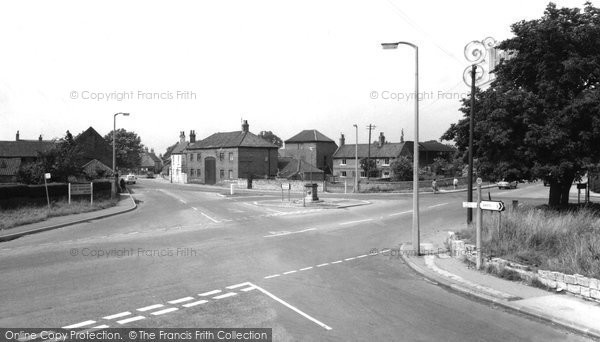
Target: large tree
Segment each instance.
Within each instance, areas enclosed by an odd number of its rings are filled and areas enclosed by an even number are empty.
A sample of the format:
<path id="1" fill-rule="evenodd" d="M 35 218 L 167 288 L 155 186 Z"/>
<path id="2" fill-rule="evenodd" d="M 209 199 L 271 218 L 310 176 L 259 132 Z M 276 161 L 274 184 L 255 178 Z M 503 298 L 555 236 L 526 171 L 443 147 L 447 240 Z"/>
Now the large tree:
<path id="1" fill-rule="evenodd" d="M 516 22 L 511 27 L 515 37 L 501 42 L 497 48 L 510 52 L 511 58 L 502 61 L 495 71 L 496 79 L 486 91 L 477 91 L 475 98 L 474 133 L 474 155 L 480 162 L 480 174 L 493 178 L 506 178 L 545 179 L 550 183 L 549 206 L 568 205 L 570 185 L 583 174 L 591 163 L 597 163 L 600 159 L 600 30 L 600 10 L 589 3 L 585 4 L 583 11 L 576 8 L 558 8 L 551 2 L 540 19 Z M 466 153 L 468 142 L 468 122 L 470 110 L 470 99 L 465 99 L 461 110 L 466 117 L 450 127 L 441 139 L 455 141 L 460 151 Z"/>
<path id="2" fill-rule="evenodd" d="M 117 129 L 115 138 L 116 142 L 116 166 L 120 169 L 131 169 L 138 168 L 141 163 L 141 156 L 144 147 L 141 143 L 141 138 L 134 132 L 129 132 L 122 128 L 121 129 Z M 111 130 L 104 138 L 112 148 L 113 137 L 113 133 Z"/>

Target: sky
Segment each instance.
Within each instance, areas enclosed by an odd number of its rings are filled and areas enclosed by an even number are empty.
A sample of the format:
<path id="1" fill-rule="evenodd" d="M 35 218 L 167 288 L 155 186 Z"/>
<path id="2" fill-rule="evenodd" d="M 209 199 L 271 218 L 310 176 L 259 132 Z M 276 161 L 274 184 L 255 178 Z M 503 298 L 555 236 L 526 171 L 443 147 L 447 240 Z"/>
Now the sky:
<path id="1" fill-rule="evenodd" d="M 284 140 L 305 129 L 316 129 L 337 142 L 341 133 L 346 134 L 346 143 L 355 143 L 355 124 L 359 125 L 358 142 L 368 142 L 367 125 L 374 124 L 373 141 L 382 131 L 389 142 L 398 142 L 403 129 L 405 141 L 414 139 L 414 50 L 405 45 L 393 50 L 382 50 L 380 43 L 406 41 L 419 45 L 419 141 L 438 139 L 451 124 L 461 118 L 460 101 L 470 90 L 461 77 L 469 64 L 464 55 L 464 46 L 471 41 L 493 36 L 498 42 L 511 37 L 510 25 L 518 21 L 540 18 L 548 2 L 537 0 L 476 1 L 472 0 L 436 1 L 371 0 L 231 1 L 3 1 L 0 6 L 0 140 L 14 140 L 17 129 L 22 139 L 36 139 L 40 134 L 46 139 L 63 137 L 67 129 L 76 135 L 91 126 L 104 136 L 112 130 L 114 112 L 129 112 L 131 116 L 117 116 L 117 127 L 136 132 L 144 145 L 160 153 L 179 139 L 179 131 L 195 130 L 198 141 L 214 133 L 241 130 L 241 120 L 248 120 L 251 132 L 271 131 Z M 585 1 L 555 1 L 559 7 L 582 7 Z M 600 0 L 591 2 L 599 7 Z"/>

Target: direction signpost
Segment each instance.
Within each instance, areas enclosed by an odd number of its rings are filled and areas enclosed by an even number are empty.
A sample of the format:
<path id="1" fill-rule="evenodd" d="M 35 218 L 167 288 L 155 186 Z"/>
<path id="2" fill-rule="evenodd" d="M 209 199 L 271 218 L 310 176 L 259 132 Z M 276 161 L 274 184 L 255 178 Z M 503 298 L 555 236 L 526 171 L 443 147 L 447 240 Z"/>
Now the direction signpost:
<path id="1" fill-rule="evenodd" d="M 44 181 L 46 193 L 47 201 L 48 210 L 50 211 L 50 206 L 49 195 L 47 185 L 47 180 L 50 179 L 51 179 L 51 173 L 45 173 L 44 176 Z"/>
<path id="2" fill-rule="evenodd" d="M 498 211 L 500 212 L 505 210 L 504 202 L 500 201 L 481 201 L 480 205 L 480 209 L 485 210 L 494 211 Z"/>

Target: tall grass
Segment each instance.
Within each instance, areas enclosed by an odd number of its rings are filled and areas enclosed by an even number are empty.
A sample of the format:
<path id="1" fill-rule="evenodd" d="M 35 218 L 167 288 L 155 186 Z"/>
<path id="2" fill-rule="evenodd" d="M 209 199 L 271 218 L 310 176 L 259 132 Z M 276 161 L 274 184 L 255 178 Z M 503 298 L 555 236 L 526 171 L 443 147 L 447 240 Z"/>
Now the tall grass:
<path id="1" fill-rule="evenodd" d="M 573 274 L 580 274 L 600 279 L 600 214 L 598 210 L 588 208 L 559 212 L 543 209 L 531 207 L 503 212 L 500 220 L 501 224 L 499 231 L 497 227 L 500 216 L 494 212 L 484 212 L 482 242 L 485 253 L 544 269 Z M 464 232 L 474 241 L 474 231 Z"/>
<path id="2" fill-rule="evenodd" d="M 66 201 L 58 201 L 52 203 L 49 212 L 47 206 L 25 206 L 14 209 L 4 210 L 0 213 L 0 229 L 6 229 L 22 225 L 43 221 L 51 217 L 62 216 L 87 212 L 113 207 L 117 204 L 118 199 L 99 199 L 94 201 L 93 207 L 88 201 L 74 201 L 70 204 Z"/>

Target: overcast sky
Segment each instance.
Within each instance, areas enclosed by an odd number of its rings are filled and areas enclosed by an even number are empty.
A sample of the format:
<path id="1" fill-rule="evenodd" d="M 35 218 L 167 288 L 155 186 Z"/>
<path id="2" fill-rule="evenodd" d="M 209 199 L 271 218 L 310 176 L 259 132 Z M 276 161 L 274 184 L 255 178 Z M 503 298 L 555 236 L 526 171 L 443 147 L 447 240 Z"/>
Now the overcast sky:
<path id="1" fill-rule="evenodd" d="M 0 140 L 13 140 L 18 129 L 23 139 L 62 137 L 67 129 L 76 134 L 92 126 L 103 136 L 112 129 L 112 113 L 131 112 L 130 117 L 118 117 L 117 126 L 139 133 L 145 145 L 163 154 L 167 146 L 177 141 L 180 131 L 196 130 L 197 140 L 213 133 L 240 130 L 240 119 L 248 120 L 252 133 L 270 129 L 284 140 L 304 129 L 317 129 L 337 142 L 341 132 L 345 133 L 349 144 L 355 142 L 354 122 L 359 125 L 359 142 L 367 142 L 367 124 L 376 124 L 374 135 L 384 132 L 388 141 L 398 141 L 403 127 L 406 141 L 413 138 L 413 98 L 391 99 L 392 94 L 408 94 L 414 90 L 414 51 L 406 46 L 396 50 L 382 50 L 379 43 L 403 40 L 419 44 L 420 64 L 420 91 L 424 96 L 420 106 L 420 140 L 439 139 L 450 124 L 460 119 L 459 98 L 470 90 L 462 81 L 462 73 L 468 64 L 463 52 L 466 43 L 491 36 L 500 41 L 511 36 L 510 25 L 518 20 L 540 18 L 548 1 L 402 1 L 398 0 L 340 1 L 246 1 L 104 1 L 100 2 L 64 1 L 3 1 L 0 8 Z M 559 6 L 582 7 L 584 1 L 555 1 Z"/>

